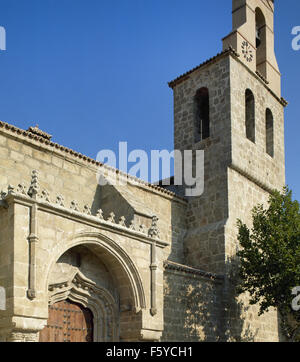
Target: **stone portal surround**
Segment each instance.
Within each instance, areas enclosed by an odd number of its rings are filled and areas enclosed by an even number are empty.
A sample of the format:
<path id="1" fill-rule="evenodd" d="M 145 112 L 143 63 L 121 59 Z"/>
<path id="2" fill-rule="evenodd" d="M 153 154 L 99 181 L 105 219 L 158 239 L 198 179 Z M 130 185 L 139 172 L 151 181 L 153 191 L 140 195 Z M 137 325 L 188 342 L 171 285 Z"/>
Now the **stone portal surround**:
<path id="1" fill-rule="evenodd" d="M 32 173 L 32 177 L 30 185 L 21 183 L 16 186 L 8 185 L 7 190 L 0 193 L 0 207 L 7 208 L 13 203 L 17 203 L 29 207 L 30 211 L 30 234 L 28 238 L 29 242 L 29 276 L 27 294 L 27 298 L 32 300 L 36 299 L 36 246 L 39 240 L 37 226 L 37 211 L 43 211 L 76 221 L 86 225 L 99 228 L 143 242 L 151 245 L 151 263 L 150 267 L 151 279 L 151 301 L 150 312 L 153 317 L 157 314 L 157 306 L 156 275 L 158 266 L 156 260 L 156 247 L 164 248 L 170 244 L 160 239 L 158 225 L 159 219 L 154 215 L 152 218 L 152 223 L 149 229 L 142 225 L 136 225 L 133 219 L 128 227 L 126 224 L 126 219 L 123 215 L 117 223 L 114 212 L 111 212 L 108 218 L 104 218 L 102 209 L 99 209 L 96 215 L 92 215 L 91 209 L 89 205 L 85 205 L 81 210 L 75 200 L 71 201 L 69 208 L 65 206 L 64 196 L 60 195 L 52 198 L 47 190 L 40 188 L 38 177 L 38 173 L 35 169 Z M 38 331 L 42 329 L 44 325 L 42 320 L 37 321 L 31 318 L 26 318 L 26 323 L 22 317 L 14 317 L 13 325 L 16 327 L 8 327 L 7 333 L 2 329 L 3 337 L 6 333 L 9 339 L 16 341 L 38 341 Z M 106 338 L 117 338 L 110 333 Z M 28 331 L 28 323 L 32 326 Z M 53 198 L 56 202 L 50 202 Z M 22 326 L 24 322 L 27 327 Z M 98 335 L 104 334 L 99 332 Z"/>

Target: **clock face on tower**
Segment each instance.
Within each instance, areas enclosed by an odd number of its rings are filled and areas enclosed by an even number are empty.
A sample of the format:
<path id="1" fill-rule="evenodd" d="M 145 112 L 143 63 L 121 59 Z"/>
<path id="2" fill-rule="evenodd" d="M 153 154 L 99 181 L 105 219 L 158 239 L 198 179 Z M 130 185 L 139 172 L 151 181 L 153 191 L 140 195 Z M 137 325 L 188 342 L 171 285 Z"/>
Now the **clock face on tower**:
<path id="1" fill-rule="evenodd" d="M 253 59 L 253 50 L 252 50 L 250 45 L 247 41 L 243 41 L 241 48 L 242 48 L 242 52 L 244 56 L 244 58 L 248 61 L 246 62 L 251 62 Z"/>

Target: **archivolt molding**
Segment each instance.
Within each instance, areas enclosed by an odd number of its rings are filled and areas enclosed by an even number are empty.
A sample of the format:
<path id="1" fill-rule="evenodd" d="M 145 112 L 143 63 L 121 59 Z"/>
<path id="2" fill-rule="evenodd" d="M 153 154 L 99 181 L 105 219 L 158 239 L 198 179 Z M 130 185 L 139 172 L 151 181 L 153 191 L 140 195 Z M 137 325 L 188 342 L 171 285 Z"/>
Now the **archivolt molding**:
<path id="1" fill-rule="evenodd" d="M 142 280 L 140 276 L 137 268 L 134 263 L 130 257 L 116 242 L 104 235 L 100 233 L 94 232 L 81 232 L 76 235 L 73 239 L 73 241 L 80 244 L 89 243 L 93 242 L 95 244 L 100 245 L 114 257 L 118 262 L 126 274 L 133 294 L 134 302 L 134 307 L 136 314 L 142 309 L 146 309 L 146 302 L 144 290 Z"/>
<path id="2" fill-rule="evenodd" d="M 68 299 L 76 303 L 78 303 L 91 310 L 94 317 L 94 342 L 113 342 L 118 341 L 119 329 L 119 323 L 118 302 L 109 291 L 99 286 L 94 282 L 85 277 L 77 268 L 74 268 L 68 276 L 65 281 L 57 283 L 53 283 L 49 285 L 49 304 L 52 305 L 58 302 Z"/>
<path id="3" fill-rule="evenodd" d="M 80 245 L 93 245 L 105 251 L 116 260 L 118 264 L 125 274 L 129 284 L 128 286 L 131 292 L 133 300 L 132 301 L 132 307 L 137 314 L 142 309 L 146 309 L 146 299 L 142 281 L 137 268 L 130 257 L 117 243 L 101 233 L 95 232 L 81 232 L 74 236 L 69 240 L 64 243 L 64 247 L 57 252 L 52 258 L 47 274 L 48 276 L 46 282 L 48 287 L 50 272 L 57 261 L 66 251 Z"/>

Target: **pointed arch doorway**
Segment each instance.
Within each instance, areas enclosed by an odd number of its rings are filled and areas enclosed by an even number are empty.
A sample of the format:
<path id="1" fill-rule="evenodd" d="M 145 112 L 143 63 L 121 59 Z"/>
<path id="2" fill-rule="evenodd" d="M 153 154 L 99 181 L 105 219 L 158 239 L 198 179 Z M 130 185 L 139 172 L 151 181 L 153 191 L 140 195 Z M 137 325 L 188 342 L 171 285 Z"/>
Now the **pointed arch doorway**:
<path id="1" fill-rule="evenodd" d="M 49 306 L 49 316 L 47 325 L 40 333 L 39 342 L 93 342 L 93 315 L 90 309 L 84 307 L 67 299 Z"/>

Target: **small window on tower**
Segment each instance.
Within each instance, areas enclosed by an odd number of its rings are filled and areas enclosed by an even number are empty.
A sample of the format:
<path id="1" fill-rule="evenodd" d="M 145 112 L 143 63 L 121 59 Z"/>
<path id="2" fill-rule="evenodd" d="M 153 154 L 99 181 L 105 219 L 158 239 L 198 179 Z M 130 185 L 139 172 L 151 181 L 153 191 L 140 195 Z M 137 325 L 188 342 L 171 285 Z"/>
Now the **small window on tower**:
<path id="1" fill-rule="evenodd" d="M 273 115 L 270 109 L 267 109 L 266 112 L 266 152 L 272 157 L 274 157 L 274 126 Z"/>
<path id="2" fill-rule="evenodd" d="M 245 95 L 245 117 L 246 133 L 246 137 L 251 141 L 255 143 L 255 101 L 254 96 L 251 90 L 247 89 Z"/>
<path id="3" fill-rule="evenodd" d="M 202 88 L 197 91 L 195 98 L 195 116 L 196 114 L 195 121 L 195 142 L 198 142 L 207 138 L 210 136 L 210 130 L 209 107 L 209 92 L 207 88 Z"/>

